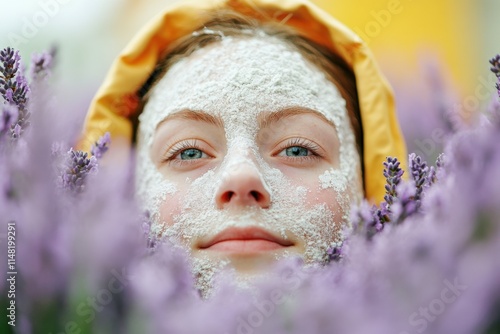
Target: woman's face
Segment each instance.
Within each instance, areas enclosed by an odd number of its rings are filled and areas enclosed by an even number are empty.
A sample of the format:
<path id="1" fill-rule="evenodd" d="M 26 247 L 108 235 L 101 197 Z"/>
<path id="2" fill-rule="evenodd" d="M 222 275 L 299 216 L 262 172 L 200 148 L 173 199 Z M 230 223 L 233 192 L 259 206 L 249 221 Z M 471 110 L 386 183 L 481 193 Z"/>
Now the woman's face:
<path id="1" fill-rule="evenodd" d="M 344 101 L 334 84 L 327 80 L 321 71 L 284 43 L 274 37 L 261 36 L 244 38 L 224 38 L 221 42 L 202 48 L 174 65 L 155 87 L 140 119 L 138 154 L 138 194 L 153 216 L 153 232 L 168 237 L 174 242 L 190 251 L 196 273 L 210 275 L 218 268 L 228 265 L 240 273 L 259 273 L 278 258 L 296 255 L 304 258 L 306 262 L 326 262 L 328 248 L 342 241 L 342 229 L 348 224 L 349 204 L 362 198 L 359 158 Z"/>

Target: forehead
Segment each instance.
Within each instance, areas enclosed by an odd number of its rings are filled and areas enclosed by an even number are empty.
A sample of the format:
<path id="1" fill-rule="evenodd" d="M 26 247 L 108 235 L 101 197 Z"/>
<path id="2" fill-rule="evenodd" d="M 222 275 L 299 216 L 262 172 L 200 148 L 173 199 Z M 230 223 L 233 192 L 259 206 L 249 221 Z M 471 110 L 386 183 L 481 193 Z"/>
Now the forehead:
<path id="1" fill-rule="evenodd" d="M 323 72 L 309 62 L 297 51 L 278 38 L 266 36 L 232 38 L 227 36 L 222 41 L 200 49 L 172 66 L 155 87 L 140 119 L 142 131 L 153 130 L 159 123 L 170 115 L 183 110 L 196 110 L 221 117 L 225 123 L 239 122 L 245 124 L 255 124 L 258 114 L 276 112 L 294 107 L 300 107 L 313 110 L 323 115 L 332 123 L 338 125 L 336 119 L 340 113 L 346 113 L 344 101 L 335 85 L 328 80 Z"/>

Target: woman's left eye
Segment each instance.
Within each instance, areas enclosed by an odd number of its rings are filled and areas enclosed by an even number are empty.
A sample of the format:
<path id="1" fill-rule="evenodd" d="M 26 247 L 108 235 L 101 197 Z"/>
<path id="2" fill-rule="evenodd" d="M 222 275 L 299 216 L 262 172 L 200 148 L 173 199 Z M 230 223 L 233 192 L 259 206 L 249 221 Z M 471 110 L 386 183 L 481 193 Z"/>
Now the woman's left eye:
<path id="1" fill-rule="evenodd" d="M 282 150 L 279 154 L 278 152 L 278 156 L 298 157 L 303 157 L 313 155 L 313 153 L 308 149 L 304 147 L 298 146 L 292 146 Z"/>
<path id="2" fill-rule="evenodd" d="M 195 148 L 191 148 L 189 149 L 188 149 L 181 151 L 178 155 L 181 160 L 188 160 L 199 159 L 208 157 L 207 154 L 200 150 Z"/>
<path id="3" fill-rule="evenodd" d="M 319 152 L 321 152 L 320 147 L 315 143 L 310 140 L 303 138 L 293 138 L 283 143 L 277 150 L 275 156 L 279 157 L 288 163 L 293 165 L 298 164 L 310 164 L 316 161 L 321 160 L 322 156 Z"/>

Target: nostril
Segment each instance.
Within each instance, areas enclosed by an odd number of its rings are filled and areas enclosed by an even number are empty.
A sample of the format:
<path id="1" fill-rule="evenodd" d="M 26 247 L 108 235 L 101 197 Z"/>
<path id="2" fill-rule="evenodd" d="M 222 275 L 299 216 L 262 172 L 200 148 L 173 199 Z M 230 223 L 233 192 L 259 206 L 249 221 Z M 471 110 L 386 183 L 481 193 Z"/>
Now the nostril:
<path id="1" fill-rule="evenodd" d="M 232 197 L 233 197 L 235 193 L 232 191 L 227 191 L 224 193 L 223 194 L 221 199 L 222 203 L 228 203 L 230 202 Z"/>
<path id="2" fill-rule="evenodd" d="M 238 173 L 234 173 L 221 184 L 215 195 L 215 201 L 218 209 L 223 209 L 227 206 L 259 206 L 262 208 L 268 208 L 270 204 L 270 196 L 256 173 L 242 173 L 247 170 L 242 168 Z"/>
<path id="3" fill-rule="evenodd" d="M 259 192 L 257 191 L 252 191 L 250 192 L 251 196 L 257 201 L 258 204 L 263 198 L 263 195 Z"/>

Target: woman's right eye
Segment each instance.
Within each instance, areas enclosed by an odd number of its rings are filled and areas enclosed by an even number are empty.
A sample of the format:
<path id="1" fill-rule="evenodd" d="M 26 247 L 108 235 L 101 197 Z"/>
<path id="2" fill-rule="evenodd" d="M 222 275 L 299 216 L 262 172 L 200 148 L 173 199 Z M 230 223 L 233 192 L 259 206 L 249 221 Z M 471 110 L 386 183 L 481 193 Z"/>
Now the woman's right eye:
<path id="1" fill-rule="evenodd" d="M 197 159 L 208 158 L 208 155 L 199 149 L 194 148 L 190 148 L 184 150 L 177 154 L 175 158 L 179 158 L 182 160 L 192 160 Z"/>
<path id="2" fill-rule="evenodd" d="M 211 158 L 211 156 L 204 152 L 196 140 L 188 140 L 176 144 L 168 149 L 163 160 L 164 162 L 181 164 L 186 163 L 195 162 L 201 159 Z"/>

